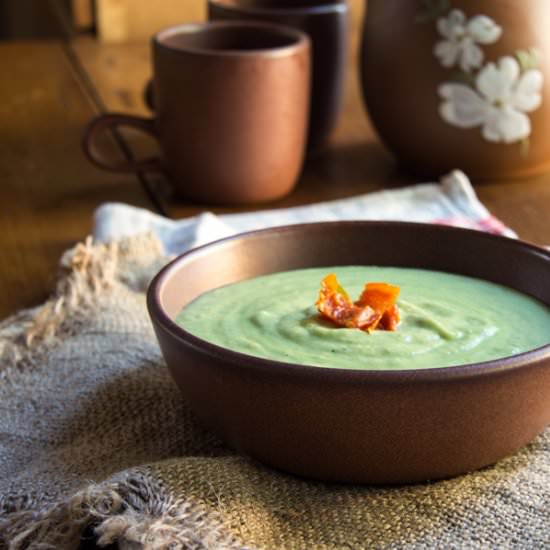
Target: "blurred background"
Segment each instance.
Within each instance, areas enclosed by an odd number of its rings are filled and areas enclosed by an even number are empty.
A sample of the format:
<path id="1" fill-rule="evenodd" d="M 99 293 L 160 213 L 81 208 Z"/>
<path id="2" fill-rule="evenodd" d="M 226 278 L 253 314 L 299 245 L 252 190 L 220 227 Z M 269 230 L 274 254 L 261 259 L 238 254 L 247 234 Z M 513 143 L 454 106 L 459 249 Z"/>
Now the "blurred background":
<path id="1" fill-rule="evenodd" d="M 204 19 L 205 2 L 201 0 L 161 0 L 154 3 L 154 10 L 150 0 L 0 0 L 0 39 L 52 38 L 63 37 L 82 32 L 94 32 L 102 42 L 119 42 L 143 39 L 164 26 L 183 20 Z"/>
<path id="2" fill-rule="evenodd" d="M 127 42 L 146 39 L 165 26 L 184 21 L 203 20 L 206 15 L 206 0 L 157 0 L 153 3 L 149 0 L 0 0 L 0 40 L 67 37 L 80 33 L 94 33 L 100 41 L 108 43 Z M 359 24 L 366 0 L 348 0 L 353 16 L 352 23 Z"/>

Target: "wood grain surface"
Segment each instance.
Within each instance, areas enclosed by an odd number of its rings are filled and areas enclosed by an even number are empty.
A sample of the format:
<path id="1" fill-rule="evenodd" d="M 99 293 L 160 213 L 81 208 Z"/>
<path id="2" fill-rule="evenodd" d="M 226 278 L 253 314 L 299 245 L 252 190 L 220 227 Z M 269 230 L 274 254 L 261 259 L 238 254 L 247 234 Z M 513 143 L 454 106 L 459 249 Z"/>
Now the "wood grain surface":
<path id="1" fill-rule="evenodd" d="M 96 10 L 98 34 L 100 40 L 106 43 L 120 43 L 147 39 L 150 35 L 167 26 L 184 22 L 204 20 L 206 12 L 206 0 L 165 0 L 155 3 L 154 9 L 151 9 L 151 0 L 96 0 Z"/>
<path id="2" fill-rule="evenodd" d="M 102 202 L 116 200 L 146 207 L 151 206 L 134 176 L 115 176 L 92 168 L 81 153 L 80 142 L 83 125 L 94 115 L 94 108 L 60 43 L 32 42 L 16 42 L 0 44 L 0 63 L 3 73 L 3 83 L 0 87 L 0 246 L 1 255 L 0 282 L 0 319 L 19 308 L 38 304 L 52 288 L 60 253 L 91 232 L 93 210 Z M 111 140 L 105 140 L 104 147 L 118 154 Z"/>

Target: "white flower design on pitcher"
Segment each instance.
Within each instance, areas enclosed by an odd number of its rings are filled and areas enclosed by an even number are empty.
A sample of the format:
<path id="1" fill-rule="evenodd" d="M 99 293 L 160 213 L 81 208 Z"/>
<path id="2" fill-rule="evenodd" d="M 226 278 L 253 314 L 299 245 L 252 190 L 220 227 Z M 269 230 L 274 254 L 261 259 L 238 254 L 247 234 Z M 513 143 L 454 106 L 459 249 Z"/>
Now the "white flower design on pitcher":
<path id="1" fill-rule="evenodd" d="M 530 119 L 524 113 L 537 109 L 542 102 L 541 91 L 543 83 L 543 75 L 540 70 L 531 69 L 521 73 L 518 61 L 514 57 L 507 56 L 500 59 L 498 64 L 488 63 L 480 70 L 475 79 L 475 88 L 459 83 L 445 83 L 439 87 L 439 95 L 444 100 L 440 107 L 440 114 L 447 123 L 462 128 L 471 128 L 481 125 L 483 137 L 489 141 L 511 143 L 527 138 L 531 131 Z"/>
<path id="2" fill-rule="evenodd" d="M 448 16 L 437 19 L 437 28 L 439 32 L 445 39 L 435 44 L 434 53 L 444 67 L 454 67 L 457 63 L 463 71 L 469 72 L 482 66 L 484 58 L 483 50 L 476 44 L 490 44 L 496 42 L 502 34 L 502 28 L 486 15 L 477 15 L 468 20 L 462 10 L 453 9 Z"/>

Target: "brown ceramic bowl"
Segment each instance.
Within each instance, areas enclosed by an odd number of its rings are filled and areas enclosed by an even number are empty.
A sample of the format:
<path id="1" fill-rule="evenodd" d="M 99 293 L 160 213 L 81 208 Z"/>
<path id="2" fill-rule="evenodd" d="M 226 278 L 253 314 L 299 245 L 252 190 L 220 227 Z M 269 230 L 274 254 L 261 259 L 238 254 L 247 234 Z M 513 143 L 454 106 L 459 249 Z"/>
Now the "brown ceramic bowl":
<path id="1" fill-rule="evenodd" d="M 550 304 L 550 252 L 522 242 L 464 229 L 394 222 L 339 222 L 288 226 L 249 233 L 212 243 L 180 256 L 161 271 L 151 283 L 148 293 L 148 307 L 165 360 L 183 395 L 206 425 L 235 448 L 279 469 L 316 479 L 365 483 L 405 483 L 449 477 L 488 465 L 516 451 L 540 433 L 550 421 L 550 345 L 500 360 L 453 367 L 403 371 L 358 371 L 304 366 L 248 356 L 213 345 L 188 333 L 172 321 L 181 308 L 199 295 L 218 286 L 277 271 L 317 266 L 361 264 L 426 268 L 477 277 L 512 287 Z"/>

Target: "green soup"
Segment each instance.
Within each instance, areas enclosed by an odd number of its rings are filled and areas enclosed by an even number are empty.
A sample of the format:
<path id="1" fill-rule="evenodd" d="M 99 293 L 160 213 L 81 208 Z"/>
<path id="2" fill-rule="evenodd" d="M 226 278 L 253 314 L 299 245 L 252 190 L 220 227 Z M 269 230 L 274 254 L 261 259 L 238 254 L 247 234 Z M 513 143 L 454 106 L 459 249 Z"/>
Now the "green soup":
<path id="1" fill-rule="evenodd" d="M 357 266 L 306 269 L 276 273 L 225 286 L 206 293 L 185 307 L 175 320 L 194 335 L 229 349 L 261 357 L 322 367 L 373 370 L 392 370 L 442 367 L 496 359 L 534 349 L 550 342 L 550 308 L 525 294 L 482 280 L 447 273 L 406 268 Z M 333 271 L 352 298 L 358 298 L 365 282 L 386 282 L 402 288 L 398 300 L 402 321 L 395 332 L 377 330 L 370 334 L 359 329 L 338 327 L 320 317 L 315 306 L 321 279 Z"/>

